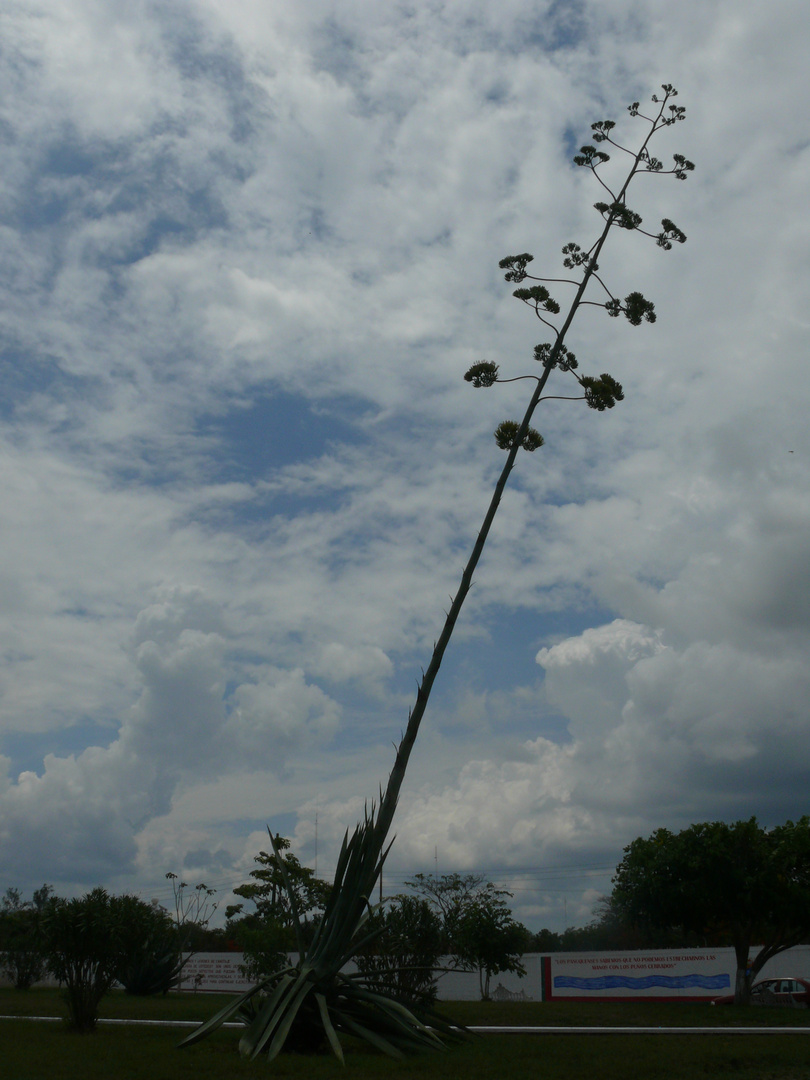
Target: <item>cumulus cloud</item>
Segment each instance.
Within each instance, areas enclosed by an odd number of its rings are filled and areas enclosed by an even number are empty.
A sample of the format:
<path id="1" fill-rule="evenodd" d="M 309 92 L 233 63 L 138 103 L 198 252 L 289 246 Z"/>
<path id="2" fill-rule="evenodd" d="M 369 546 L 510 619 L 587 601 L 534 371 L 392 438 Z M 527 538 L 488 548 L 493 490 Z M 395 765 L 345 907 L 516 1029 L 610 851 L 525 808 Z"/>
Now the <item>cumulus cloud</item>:
<path id="1" fill-rule="evenodd" d="M 357 680 L 370 690 L 379 694 L 384 680 L 393 673 L 393 664 L 383 650 L 376 646 L 368 646 L 352 648 L 340 642 L 331 642 L 324 646 L 320 658 L 314 667 L 317 672 L 327 678 L 340 682 L 351 680 Z"/>
<path id="2" fill-rule="evenodd" d="M 536 660 L 546 671 L 545 688 L 548 699 L 560 708 L 569 719 L 569 727 L 575 738 L 614 726 L 627 698 L 626 678 L 628 665 L 661 651 L 660 635 L 627 620 L 617 620 L 608 625 L 587 630 L 577 638 L 570 638 L 554 646 L 539 650 Z"/>
<path id="3" fill-rule="evenodd" d="M 510 869 L 611 862 L 624 843 L 659 826 L 682 827 L 697 817 L 731 819 L 756 813 L 769 824 L 803 813 L 803 784 L 810 764 L 807 668 L 799 658 L 746 653 L 727 643 L 693 642 L 683 648 L 666 645 L 664 632 L 625 620 L 617 620 L 540 650 L 536 660 L 546 670 L 545 698 L 567 717 L 572 740 L 562 745 L 543 738 L 527 741 L 511 760 L 483 759 L 465 765 L 451 785 L 406 800 L 394 861 L 427 867 L 436 848 L 447 865 L 468 869 L 496 865 L 507 878 Z M 583 887 L 575 874 L 566 879 L 569 895 L 578 896 Z M 608 888 L 609 873 L 602 872 L 603 891 Z M 539 714 L 546 703 L 538 699 L 534 706 Z"/>
<path id="4" fill-rule="evenodd" d="M 14 778 L 7 771 L 0 793 L 0 849 L 9 871 L 28 876 L 34 866 L 51 865 L 53 876 L 87 884 L 103 873 L 119 875 L 132 868 L 138 853 L 137 836 L 152 819 L 169 814 L 174 796 L 191 782 L 259 770 L 281 776 L 290 754 L 330 740 L 338 728 L 341 708 L 316 686 L 308 683 L 301 670 L 286 671 L 265 666 L 251 676 L 233 659 L 234 646 L 218 632 L 205 632 L 200 626 L 224 628 L 220 611 L 197 588 L 175 588 L 136 617 L 130 653 L 141 689 L 109 747 L 91 746 L 76 756 L 45 755 L 42 773 L 27 771 Z"/>

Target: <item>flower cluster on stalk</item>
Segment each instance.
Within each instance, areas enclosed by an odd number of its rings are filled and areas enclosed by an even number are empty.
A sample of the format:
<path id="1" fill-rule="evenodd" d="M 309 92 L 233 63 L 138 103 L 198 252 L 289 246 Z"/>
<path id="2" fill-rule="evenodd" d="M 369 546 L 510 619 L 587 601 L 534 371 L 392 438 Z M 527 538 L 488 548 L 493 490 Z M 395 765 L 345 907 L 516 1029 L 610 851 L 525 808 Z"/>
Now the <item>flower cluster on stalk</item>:
<path id="1" fill-rule="evenodd" d="M 599 238 L 586 250 L 573 241 L 562 247 L 564 268 L 582 272 L 579 280 L 564 278 L 540 278 L 530 274 L 528 268 L 534 257 L 528 252 L 505 257 L 499 264 L 507 282 L 518 285 L 512 294 L 534 310 L 539 320 L 553 332 L 552 340 L 535 345 L 534 358 L 544 368 L 542 376 L 519 376 L 515 378 L 535 378 L 542 390 L 552 368 L 571 374 L 578 384 L 582 394 L 577 395 L 588 407 L 601 412 L 611 408 L 624 397 L 622 386 L 607 373 L 594 376 L 579 374 L 577 359 L 564 343 L 564 336 L 579 305 L 586 304 L 603 307 L 610 317 L 625 316 L 632 326 L 656 322 L 655 305 L 639 291 L 631 291 L 623 299 L 613 294 L 598 273 L 597 257 L 611 228 L 615 227 L 650 237 L 662 250 L 670 251 L 675 243 L 683 244 L 688 237 L 670 218 L 662 218 L 660 232 L 650 232 L 642 228 L 643 217 L 626 204 L 626 192 L 631 180 L 639 172 L 672 176 L 683 181 L 695 166 L 682 154 L 673 154 L 674 167 L 665 170 L 661 160 L 650 153 L 648 143 L 657 130 L 670 126 L 685 118 L 685 108 L 669 103 L 678 93 L 671 84 L 662 84 L 664 96 L 652 95 L 652 102 L 660 106 L 655 116 L 645 116 L 637 101 L 628 106 L 629 115 L 647 120 L 650 130 L 639 151 L 631 151 L 614 139 L 615 120 L 601 120 L 591 125 L 593 143 L 608 143 L 634 159 L 630 172 L 620 190 L 614 192 L 597 171 L 610 160 L 610 155 L 595 145 L 583 145 L 573 159 L 574 166 L 589 169 L 611 199 L 593 204 L 605 223 Z M 517 446 L 532 451 L 543 445 L 543 438 L 528 422 L 535 407 L 544 397 L 538 396 L 532 402 L 522 424 L 513 420 L 503 421 L 494 432 L 497 446 L 511 451 Z M 499 364 L 485 360 L 472 365 L 463 377 L 476 388 L 487 388 L 499 383 L 517 381 L 501 377 Z M 559 316 L 562 309 L 545 284 L 552 282 L 573 286 L 577 292 L 560 328 L 549 317 Z M 584 299 L 585 290 L 593 278 L 608 297 L 601 302 Z M 538 284 L 522 285 L 527 279 Z"/>

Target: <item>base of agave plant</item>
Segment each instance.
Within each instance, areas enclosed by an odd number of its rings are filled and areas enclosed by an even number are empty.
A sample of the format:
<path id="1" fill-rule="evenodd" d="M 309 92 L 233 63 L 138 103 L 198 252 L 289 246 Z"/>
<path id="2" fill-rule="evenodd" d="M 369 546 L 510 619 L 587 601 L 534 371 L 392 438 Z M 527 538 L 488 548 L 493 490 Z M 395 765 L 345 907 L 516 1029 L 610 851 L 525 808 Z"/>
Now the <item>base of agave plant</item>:
<path id="1" fill-rule="evenodd" d="M 189 1046 L 205 1037 L 236 1015 L 247 1025 L 240 1041 L 240 1054 L 253 1059 L 265 1053 L 272 1059 L 284 1049 L 295 1048 L 308 1053 L 319 1052 L 322 1038 L 342 1062 L 344 1058 L 341 1035 L 360 1039 L 391 1057 L 400 1058 L 412 1052 L 446 1049 L 447 1044 L 464 1038 L 468 1034 L 433 1014 L 427 1022 L 375 986 L 376 979 L 361 972 L 345 974 L 347 963 L 380 934 L 379 928 L 368 933 L 365 925 L 373 910 L 369 900 L 387 854 L 385 843 L 405 762 L 399 756 L 377 815 L 373 804 L 350 838 L 347 831 L 337 862 L 334 887 L 310 945 L 305 949 L 294 894 L 272 832 L 268 830 L 290 902 L 301 958 L 298 964 L 280 970 L 239 997 L 181 1041 L 180 1046 Z"/>
<path id="2" fill-rule="evenodd" d="M 294 1021 L 286 1038 L 284 1044 L 283 1052 L 304 1055 L 323 1055 L 332 1053 L 332 1049 L 321 1022 L 317 1007 L 312 1007 L 308 1001 L 300 1010 Z M 262 1002 L 257 1002 L 259 1008 Z"/>

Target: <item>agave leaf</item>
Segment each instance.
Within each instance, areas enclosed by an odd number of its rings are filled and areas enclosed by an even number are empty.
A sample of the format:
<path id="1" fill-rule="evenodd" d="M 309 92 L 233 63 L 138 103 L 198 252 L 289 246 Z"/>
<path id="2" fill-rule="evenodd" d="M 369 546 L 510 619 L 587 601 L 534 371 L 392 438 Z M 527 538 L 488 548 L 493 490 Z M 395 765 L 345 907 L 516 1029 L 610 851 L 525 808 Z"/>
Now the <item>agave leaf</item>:
<path id="1" fill-rule="evenodd" d="M 388 996 L 359 988 L 355 988 L 354 994 L 359 1000 L 367 1002 L 376 1008 L 393 1025 L 394 1029 L 410 1042 L 431 1047 L 435 1049 L 445 1049 L 443 1042 L 433 1031 L 400 1002 L 395 1001 Z"/>
<path id="2" fill-rule="evenodd" d="M 288 989 L 297 982 L 296 973 L 283 975 L 278 981 L 272 992 L 262 1004 L 257 1014 L 252 1020 L 240 1039 L 239 1050 L 243 1056 L 252 1056 L 256 1046 L 263 1036 L 268 1037 L 274 1029 L 280 1018 L 281 1014 L 277 1012 L 279 1005 Z"/>
<path id="3" fill-rule="evenodd" d="M 364 922 L 371 907 L 369 898 L 391 845 L 381 855 L 380 848 L 386 837 L 377 835 L 372 807 L 371 816 L 367 810 L 364 822 L 357 826 L 350 840 L 344 846 L 337 864 L 333 894 L 334 902 L 325 910 L 322 922 L 323 933 L 311 949 L 308 959 L 320 969 L 325 963 L 336 973 L 353 954 L 351 944 L 359 927 Z"/>
<path id="4" fill-rule="evenodd" d="M 352 942 L 339 965 L 338 970 L 342 969 L 345 965 L 354 955 L 362 950 L 367 945 L 384 933 L 385 929 L 383 926 L 369 933 L 357 941 Z M 367 913 L 358 927 L 358 930 L 367 919 L 369 913 Z M 362 973 L 357 973 L 362 979 Z"/>
<path id="5" fill-rule="evenodd" d="M 463 1041 L 471 1039 L 474 1033 L 462 1025 L 448 1021 L 432 1008 L 425 1011 L 425 1020 L 429 1022 L 429 1030 L 437 1034 L 440 1033 L 446 1038 L 456 1041 Z"/>
<path id="6" fill-rule="evenodd" d="M 331 917 L 331 912 L 334 908 L 336 901 L 336 889 L 333 888 L 327 901 L 322 919 L 316 928 L 309 950 L 309 956 L 312 956 L 318 947 L 322 936 L 326 936 L 325 928 L 328 928 Z M 341 863 L 344 858 L 344 854 L 348 844 L 348 830 L 345 831 L 336 866 L 340 867 Z M 337 883 L 339 879 L 337 870 L 336 869 L 335 882 Z"/>
<path id="7" fill-rule="evenodd" d="M 353 992 L 358 999 L 367 1001 L 389 1013 L 394 1013 L 399 1021 L 403 1020 L 412 1025 L 425 1031 L 429 1031 L 428 1027 L 405 1005 L 388 996 L 363 987 L 356 987 Z"/>
<path id="8" fill-rule="evenodd" d="M 451 1023 L 434 1010 L 423 1010 L 424 1021 L 404 1004 L 380 992 L 361 985 L 354 988 L 353 996 L 374 1002 L 377 1007 L 389 1013 L 398 1013 L 400 1017 L 407 1018 L 408 1022 L 424 1033 L 428 1034 L 433 1042 L 444 1048 L 444 1044 L 438 1035 L 439 1032 L 447 1038 L 454 1041 L 462 1041 L 471 1037 L 472 1033 L 463 1026 Z M 341 977 L 347 981 L 354 981 L 359 977 L 358 972 Z"/>
<path id="9" fill-rule="evenodd" d="M 381 797 L 379 809 L 372 803 L 351 835 L 345 833 L 335 872 L 335 885 L 310 948 L 295 968 L 287 969 L 266 980 L 232 1003 L 185 1040 L 186 1045 L 204 1036 L 245 1005 L 257 990 L 273 988 L 239 1040 L 241 1054 L 254 1058 L 269 1044 L 267 1054 L 271 1059 L 280 1052 L 309 992 L 314 994 L 318 1012 L 309 1014 L 316 1023 L 318 1018 L 333 1051 L 342 1059 L 337 1029 L 350 1031 L 388 1055 L 401 1058 L 406 1051 L 442 1046 L 442 1040 L 401 1005 L 341 974 L 342 967 L 358 950 L 378 936 L 379 931 L 357 935 L 373 911 L 380 907 L 369 900 L 391 845 L 386 840 L 397 792 L 390 787 Z M 271 833 L 271 842 L 279 863 L 291 908 L 297 916 L 297 909 L 291 887 Z M 341 987 L 338 1000 L 330 1009 L 326 997 L 334 992 L 336 979 Z"/>
<path id="10" fill-rule="evenodd" d="M 345 1064 L 344 1056 L 342 1046 L 331 1020 L 326 999 L 323 994 L 315 992 L 315 997 L 318 1007 L 322 1024 L 331 1047 L 333 1051 L 342 1064 Z"/>
<path id="11" fill-rule="evenodd" d="M 365 1030 L 371 1030 L 402 1051 L 411 1053 L 429 1049 L 433 1050 L 444 1048 L 442 1042 L 436 1038 L 430 1030 L 415 1026 L 403 1016 L 388 1010 L 381 1002 L 361 1001 L 357 1000 L 346 1012 L 346 1018 L 361 1026 Z"/>
<path id="12" fill-rule="evenodd" d="M 400 1049 L 376 1032 L 358 1023 L 348 1015 L 343 1014 L 343 1022 L 348 1029 L 358 1036 L 389 1056 L 398 1059 L 402 1059 L 406 1056 Z"/>
<path id="13" fill-rule="evenodd" d="M 263 989 L 265 983 L 262 982 L 253 987 L 225 1006 L 178 1043 L 178 1047 L 185 1047 L 193 1044 L 210 1034 L 239 1011 L 250 998 Z"/>
<path id="14" fill-rule="evenodd" d="M 268 1059 L 273 1060 L 281 1050 L 302 1003 L 313 988 L 313 984 L 307 979 L 302 984 L 293 998 L 291 990 L 290 995 L 292 999 L 287 1007 L 283 1020 L 278 1026 L 268 1050 Z M 253 1052 L 253 1057 L 257 1056 L 266 1041 L 266 1036 Z"/>

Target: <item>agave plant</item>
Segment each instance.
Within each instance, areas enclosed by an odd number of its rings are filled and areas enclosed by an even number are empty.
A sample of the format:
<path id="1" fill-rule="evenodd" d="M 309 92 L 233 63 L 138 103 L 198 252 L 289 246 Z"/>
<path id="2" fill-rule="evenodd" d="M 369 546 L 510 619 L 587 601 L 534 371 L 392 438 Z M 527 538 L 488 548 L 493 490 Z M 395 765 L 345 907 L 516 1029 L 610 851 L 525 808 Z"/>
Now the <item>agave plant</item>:
<path id="1" fill-rule="evenodd" d="M 417 1014 L 378 990 L 374 974 L 348 973 L 342 971 L 352 957 L 380 933 L 380 929 L 363 934 L 364 925 L 375 908 L 369 901 L 390 847 L 387 839 L 407 759 L 403 757 L 401 745 L 385 794 L 381 791 L 379 807 L 371 806 L 350 837 L 345 835 L 337 863 L 333 890 L 311 944 L 305 950 L 299 914 L 274 835 L 268 830 L 292 909 L 300 956 L 299 962 L 276 972 L 233 1001 L 184 1039 L 179 1046 L 189 1046 L 234 1017 L 247 1024 L 238 1047 L 243 1055 L 253 1058 L 265 1051 L 272 1060 L 286 1044 L 311 1051 L 326 1043 L 342 1062 L 344 1058 L 339 1033 L 359 1037 L 391 1057 L 402 1057 L 409 1051 L 443 1048 L 448 1042 L 465 1037 L 464 1029 L 453 1027 L 433 1012 Z"/>
<path id="2" fill-rule="evenodd" d="M 128 953 L 119 970 L 117 978 L 127 994 L 138 996 L 147 996 L 166 993 L 178 984 L 184 968 L 190 958 L 190 954 L 184 958 L 178 953 L 176 941 L 153 935 L 143 941 L 139 948 Z"/>
<path id="3" fill-rule="evenodd" d="M 372 908 L 370 898 L 389 849 L 388 836 L 407 764 L 437 674 L 463 606 L 519 450 L 535 451 L 543 445 L 542 436 L 529 425 L 553 372 L 558 371 L 578 383 L 576 399 L 600 413 L 613 408 L 624 397 L 621 385 L 609 375 L 590 376 L 577 373 L 578 361 L 563 342 L 575 315 L 583 303 L 603 307 L 612 318 L 624 314 L 632 326 L 655 322 L 654 304 L 638 292 L 631 292 L 623 301 L 613 295 L 597 271 L 603 247 L 612 228 L 641 232 L 666 251 L 687 238 L 669 219 L 662 219 L 663 232 L 653 234 L 641 228 L 642 218 L 625 205 L 626 192 L 636 174 L 671 175 L 682 181 L 695 166 L 681 155 L 674 155 L 674 167 L 667 170 L 649 152 L 650 139 L 659 131 L 684 119 L 685 109 L 670 103 L 678 91 L 665 83 L 663 98 L 653 94 L 653 116 L 643 114 L 637 101 L 627 108 L 631 116 L 645 120 L 650 127 L 638 151 L 631 151 L 613 139 L 614 121 L 592 123 L 592 141 L 611 144 L 633 159 L 622 186 L 613 191 L 597 172 L 610 156 L 592 145 L 582 147 L 573 164 L 590 170 L 613 201 L 594 205 L 604 221 L 598 240 L 586 251 L 575 243 L 565 244 L 563 266 L 579 278 L 539 278 L 527 273 L 534 256 L 527 253 L 507 257 L 499 263 L 507 281 L 520 285 L 525 279 L 545 283 L 516 289 L 513 295 L 531 308 L 554 340 L 535 346 L 534 358 L 542 367 L 541 375 L 519 375 L 536 383 L 522 421 L 504 420 L 495 432 L 496 443 L 508 453 L 488 508 L 416 696 L 385 792 L 381 790 L 379 808 L 371 807 L 350 838 L 346 833 L 337 866 L 334 888 L 313 942 L 305 952 L 292 889 L 286 884 L 299 935 L 299 963 L 274 974 L 241 996 L 183 1041 L 182 1046 L 196 1041 L 235 1015 L 248 1024 L 239 1049 L 252 1057 L 266 1050 L 273 1058 L 297 1028 L 312 1046 L 316 1030 L 342 1060 L 339 1032 L 356 1035 L 394 1057 L 405 1051 L 443 1046 L 461 1032 L 434 1016 L 427 1022 L 377 990 L 365 975 L 345 975 L 341 969 L 378 931 L 363 935 L 362 930 Z M 486 361 L 473 365 L 463 377 L 478 389 L 516 380 L 499 377 L 499 364 Z M 576 289 L 561 326 L 550 321 L 563 310 L 545 286 L 553 282 Z M 605 291 L 601 302 L 583 299 L 592 281 Z M 271 840 L 280 868 L 285 869 L 271 833 Z"/>

